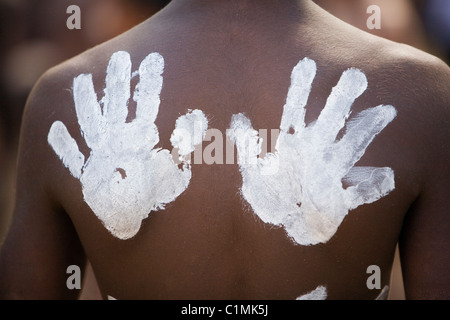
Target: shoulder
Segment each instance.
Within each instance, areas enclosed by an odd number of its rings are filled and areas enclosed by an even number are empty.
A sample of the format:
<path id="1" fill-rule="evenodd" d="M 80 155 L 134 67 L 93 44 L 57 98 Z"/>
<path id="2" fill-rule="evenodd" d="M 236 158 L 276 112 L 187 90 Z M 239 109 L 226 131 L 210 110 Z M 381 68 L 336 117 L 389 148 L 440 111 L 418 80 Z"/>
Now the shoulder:
<path id="1" fill-rule="evenodd" d="M 385 77 L 386 81 L 405 81 L 414 82 L 409 86 L 412 88 L 418 87 L 422 84 L 435 84 L 434 90 L 442 90 L 446 84 L 440 83 L 443 79 L 449 81 L 450 75 L 450 69 L 448 65 L 438 57 L 421 50 L 408 45 L 393 41 L 371 34 L 337 19 L 331 19 L 326 26 L 330 30 L 330 34 L 321 36 L 326 38 L 336 53 L 331 56 L 339 62 L 360 64 L 366 69 Z"/>
<path id="2" fill-rule="evenodd" d="M 410 89 L 416 89 L 417 95 L 433 96 L 438 92 L 440 97 L 448 96 L 448 86 L 450 79 L 450 68 L 446 63 L 437 57 L 407 45 L 397 43 L 393 43 L 389 46 L 385 45 L 382 49 L 383 58 L 387 66 L 391 68 L 395 71 L 410 84 Z"/>
<path id="3" fill-rule="evenodd" d="M 435 56 L 407 45 L 394 42 L 367 34 L 361 36 L 361 53 L 355 53 L 356 61 L 364 61 L 359 66 L 367 73 L 369 82 L 369 90 L 372 90 L 372 95 L 378 103 L 387 104 L 392 104 L 399 110 L 400 114 L 407 118 L 412 127 L 416 127 L 423 136 L 436 134 L 437 127 L 447 125 L 450 114 L 450 68 L 446 62 Z"/>
<path id="4" fill-rule="evenodd" d="M 402 150 L 398 154 L 402 155 L 402 163 L 410 162 L 414 163 L 413 170 L 420 173 L 422 183 L 433 180 L 442 175 L 440 170 L 447 165 L 450 160 L 450 150 L 447 145 L 450 140 L 450 68 L 446 63 L 437 57 L 406 45 L 382 41 L 383 45 L 379 47 L 379 55 L 375 58 L 378 62 L 372 68 L 371 72 L 376 80 L 372 82 L 374 96 L 379 104 L 393 104 L 398 112 L 392 137 L 396 150 Z"/>
<path id="5" fill-rule="evenodd" d="M 369 87 L 371 87 L 377 92 L 376 96 L 398 100 L 399 96 L 411 108 L 419 108 L 425 102 L 442 106 L 437 108 L 443 109 L 442 104 L 448 104 L 450 94 L 448 88 L 450 80 L 450 68 L 446 63 L 437 57 L 408 45 L 382 38 L 364 31 L 328 15 L 318 21 L 324 26 L 316 25 L 315 30 L 321 30 L 317 36 L 315 47 L 319 47 L 315 50 L 321 52 L 321 56 L 326 56 L 325 64 L 337 66 L 341 69 L 352 67 L 359 68 L 368 75 Z"/>
<path id="6" fill-rule="evenodd" d="M 446 63 L 437 57 L 407 45 L 394 42 L 372 35 L 349 26 L 342 31 L 337 31 L 338 35 L 336 42 L 337 51 L 332 54 L 332 61 L 337 61 L 340 70 L 352 67 L 360 69 L 366 74 L 368 81 L 368 89 L 359 101 L 362 108 L 379 105 L 393 105 L 397 111 L 396 118 L 385 132 L 386 144 L 390 146 L 390 154 L 395 158 L 395 162 L 412 181 L 413 175 L 423 182 L 429 180 L 433 175 L 433 171 L 450 155 L 448 145 L 450 137 L 450 68 Z"/>
<path id="7" fill-rule="evenodd" d="M 426 52 L 408 45 L 392 41 L 369 34 L 360 30 L 359 47 L 359 53 L 355 53 L 357 58 L 365 61 L 368 69 L 384 78 L 391 85 L 403 86 L 404 90 L 418 97 L 422 95 L 423 97 L 432 96 L 439 92 L 439 96 L 448 96 L 448 85 L 450 78 L 450 69 L 446 62 L 435 56 Z"/>
<path id="8" fill-rule="evenodd" d="M 35 84 L 28 97 L 25 109 L 22 127 L 23 132 L 29 127 L 33 127 L 33 124 L 37 124 L 44 129 L 48 130 L 49 127 L 54 121 L 59 120 L 69 124 L 76 122 L 76 118 L 73 97 L 73 89 L 74 79 L 81 74 L 91 74 L 94 85 L 97 93 L 104 89 L 105 70 L 111 54 L 109 50 L 113 50 L 112 40 L 96 47 L 92 48 L 57 65 L 47 70 L 38 80 Z"/>
<path id="9" fill-rule="evenodd" d="M 74 79 L 81 74 L 99 74 L 95 71 L 101 68 L 103 48 L 96 48 L 83 53 L 47 70 L 36 83 L 28 96 L 22 120 L 19 147 L 19 160 L 18 164 L 20 172 L 18 184 L 24 186 L 28 186 L 33 183 L 33 179 L 38 180 L 40 185 L 45 185 L 52 181 L 58 167 L 58 160 L 49 144 L 48 139 L 50 129 L 54 123 L 59 121 L 63 123 L 72 137 L 77 141 L 82 141 L 77 119 L 73 94 L 73 87 Z M 99 79 L 97 92 L 104 89 Z"/>
<path id="10" fill-rule="evenodd" d="M 449 126 L 450 108 L 450 93 L 449 89 L 450 79 L 450 67 L 443 61 L 439 58 L 414 48 L 400 44 L 396 44 L 389 47 L 384 47 L 385 55 L 385 66 L 382 68 L 388 76 L 386 85 L 390 86 L 393 93 L 398 95 L 400 100 L 404 102 L 403 108 L 405 112 L 411 115 L 415 113 L 415 120 L 427 125 L 427 133 L 435 135 L 438 128 L 441 135 L 441 129 L 446 125 L 448 131 Z M 433 135 L 433 139 L 438 138 Z"/>

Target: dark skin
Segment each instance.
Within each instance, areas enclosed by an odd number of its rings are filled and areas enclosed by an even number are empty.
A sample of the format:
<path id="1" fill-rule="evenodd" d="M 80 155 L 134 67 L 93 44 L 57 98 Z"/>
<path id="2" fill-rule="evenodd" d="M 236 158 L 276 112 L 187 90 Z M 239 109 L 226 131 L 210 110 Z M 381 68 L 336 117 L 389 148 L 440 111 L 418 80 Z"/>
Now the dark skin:
<path id="1" fill-rule="evenodd" d="M 375 299 L 381 290 L 369 290 L 366 285 L 368 265 L 380 266 L 382 287 L 388 285 L 395 248 L 399 241 L 406 297 L 410 299 L 450 299 L 450 266 L 449 171 L 450 68 L 438 59 L 415 49 L 366 34 L 334 18 L 309 1 L 217 1 L 183 0 L 173 2 L 160 13 L 126 33 L 78 56 L 47 72 L 36 85 L 28 100 L 22 128 L 14 221 L 1 253 L 0 266 L 0 298 L 76 299 L 79 291 L 66 289 L 66 270 L 69 265 L 83 266 L 88 258 L 91 262 L 103 296 L 109 295 L 119 299 L 294 299 L 322 285 L 327 287 L 328 299 Z M 239 194 L 242 179 L 237 165 L 193 165 L 189 188 L 163 210 L 149 213 L 136 236 L 128 240 L 119 240 L 108 232 L 83 199 L 80 182 L 67 170 L 47 142 L 48 131 L 53 122 L 59 120 L 65 124 L 87 159 L 90 151 L 80 133 L 71 91 L 73 78 L 82 73 L 92 73 L 97 94 L 101 99 L 108 60 L 119 49 L 130 52 L 134 71 L 149 52 L 159 52 L 165 59 L 164 82 L 159 113 L 156 122 L 160 135 L 159 147 L 171 150 L 169 139 L 179 115 L 198 107 L 210 118 L 209 126 L 225 133 L 233 114 L 245 112 L 256 129 L 279 129 L 292 69 L 304 57 L 315 59 L 318 70 L 307 106 L 306 123 L 316 119 L 343 71 L 351 67 L 362 69 L 368 78 L 369 88 L 353 105 L 352 114 L 382 104 L 392 104 L 399 114 L 373 141 L 357 165 L 393 168 L 395 175 L 395 190 L 374 203 L 360 206 L 348 214 L 334 236 L 327 243 L 311 246 L 294 245 L 282 228 L 264 224 L 252 211 Z M 136 106 L 129 103 L 130 115 Z"/>

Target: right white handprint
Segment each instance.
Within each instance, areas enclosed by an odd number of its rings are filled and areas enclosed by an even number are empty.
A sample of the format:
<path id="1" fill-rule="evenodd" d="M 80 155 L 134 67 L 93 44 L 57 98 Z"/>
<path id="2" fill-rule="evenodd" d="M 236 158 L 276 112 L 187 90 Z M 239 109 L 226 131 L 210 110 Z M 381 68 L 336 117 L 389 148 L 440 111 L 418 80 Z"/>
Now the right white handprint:
<path id="1" fill-rule="evenodd" d="M 373 140 L 396 116 L 396 109 L 389 105 L 382 105 L 364 110 L 350 120 L 349 117 L 352 104 L 367 88 L 367 77 L 358 69 L 347 69 L 342 75 L 338 83 L 333 89 L 324 108 L 316 121 L 306 126 L 305 121 L 305 108 L 316 73 L 316 65 L 313 60 L 306 58 L 298 63 L 292 72 L 291 83 L 284 108 L 275 152 L 267 154 L 264 158 L 258 157 L 262 142 L 253 128 L 249 119 L 242 113 L 233 116 L 228 134 L 229 138 L 236 144 L 239 165 L 243 181 L 241 192 L 243 197 L 251 206 L 253 210 L 264 222 L 283 227 L 294 242 L 301 245 L 313 245 L 327 242 L 335 233 L 349 211 L 363 204 L 371 203 L 385 196 L 395 188 L 393 169 L 386 167 L 359 167 L 354 165 L 364 154 L 366 149 Z M 337 139 L 339 133 L 345 126 L 345 133 L 341 139 Z"/>

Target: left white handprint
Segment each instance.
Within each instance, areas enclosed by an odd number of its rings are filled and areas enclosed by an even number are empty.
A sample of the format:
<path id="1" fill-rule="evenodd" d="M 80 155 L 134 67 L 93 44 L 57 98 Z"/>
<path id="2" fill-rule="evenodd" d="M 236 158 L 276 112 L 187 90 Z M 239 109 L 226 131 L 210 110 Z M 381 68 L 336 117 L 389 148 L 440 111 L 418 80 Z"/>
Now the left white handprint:
<path id="1" fill-rule="evenodd" d="M 139 78 L 133 97 L 136 102 L 136 117 L 131 121 L 127 121 L 129 111 L 127 107 L 131 91 L 131 60 L 128 52 L 120 51 L 113 54 L 107 68 L 106 83 L 103 99 L 98 102 L 91 74 L 82 74 L 73 79 L 73 95 L 77 117 L 82 135 L 91 151 L 88 159 L 80 152 L 76 141 L 72 138 L 64 124 L 59 121 L 53 122 L 48 135 L 48 142 L 73 176 L 80 180 L 85 201 L 111 234 L 120 239 L 130 239 L 139 231 L 143 219 L 147 218 L 150 212 L 164 209 L 165 205 L 173 201 L 188 188 L 191 177 L 191 169 L 189 161 L 184 161 L 181 168 L 175 163 L 169 150 L 154 147 L 159 141 L 159 134 L 155 122 L 159 109 L 163 81 L 164 59 L 159 53 L 151 53 L 142 62 L 138 70 Z M 178 119 L 184 124 L 184 139 L 171 139 L 173 147 L 179 149 L 179 153 L 185 160 L 194 149 L 182 147 L 176 144 L 190 141 L 193 146 L 200 144 L 205 136 L 209 122 L 201 110 L 193 110 Z M 186 129 L 186 123 L 197 129 L 196 134 Z"/>

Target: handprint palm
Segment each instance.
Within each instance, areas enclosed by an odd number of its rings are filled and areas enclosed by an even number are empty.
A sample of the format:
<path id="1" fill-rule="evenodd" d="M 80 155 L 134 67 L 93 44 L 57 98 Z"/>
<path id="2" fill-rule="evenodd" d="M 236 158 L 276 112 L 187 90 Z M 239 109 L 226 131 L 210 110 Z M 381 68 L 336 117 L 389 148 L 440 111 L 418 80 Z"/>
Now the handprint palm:
<path id="1" fill-rule="evenodd" d="M 139 68 L 139 82 L 134 93 L 136 104 L 136 118 L 127 123 L 128 109 L 127 105 L 130 98 L 131 64 L 130 55 L 126 52 L 117 52 L 111 56 L 107 71 L 105 95 L 99 104 L 94 88 L 91 75 L 82 74 L 74 79 L 73 92 L 76 112 L 82 133 L 87 145 L 92 150 L 86 162 L 75 141 L 70 135 L 65 125 L 59 121 L 53 123 L 48 136 L 48 141 L 73 176 L 80 180 L 85 201 L 110 232 L 120 239 L 127 239 L 134 236 L 140 228 L 142 220 L 152 211 L 164 208 L 165 204 L 172 202 L 187 188 L 191 177 L 189 164 L 184 163 L 183 169 L 179 169 L 168 150 L 154 149 L 159 140 L 159 134 L 155 122 L 159 108 L 163 79 L 164 59 L 157 53 L 149 54 L 142 62 Z M 201 111 L 196 110 L 182 117 L 196 118 L 203 124 L 206 119 Z"/>
<path id="2" fill-rule="evenodd" d="M 338 133 L 344 128 L 353 102 L 367 89 L 367 79 L 361 71 L 351 68 L 343 73 L 337 85 L 328 98 L 326 105 L 315 122 L 306 126 L 305 121 L 305 108 L 316 72 L 316 63 L 306 57 L 294 68 L 291 77 L 291 83 L 283 113 L 275 152 L 267 154 L 266 158 L 258 158 L 261 142 L 249 119 L 243 114 L 234 115 L 229 133 L 230 138 L 235 141 L 238 152 L 238 159 L 243 181 L 241 192 L 254 211 L 264 222 L 284 227 L 289 236 L 297 243 L 303 245 L 311 245 L 327 242 L 335 233 L 349 211 L 363 204 L 374 202 L 394 189 L 394 174 L 391 168 L 361 167 L 354 166 L 376 135 L 382 131 L 396 116 L 395 107 L 383 105 L 365 110 L 348 122 L 344 136 L 337 141 Z M 349 186 L 344 189 L 343 182 Z"/>

